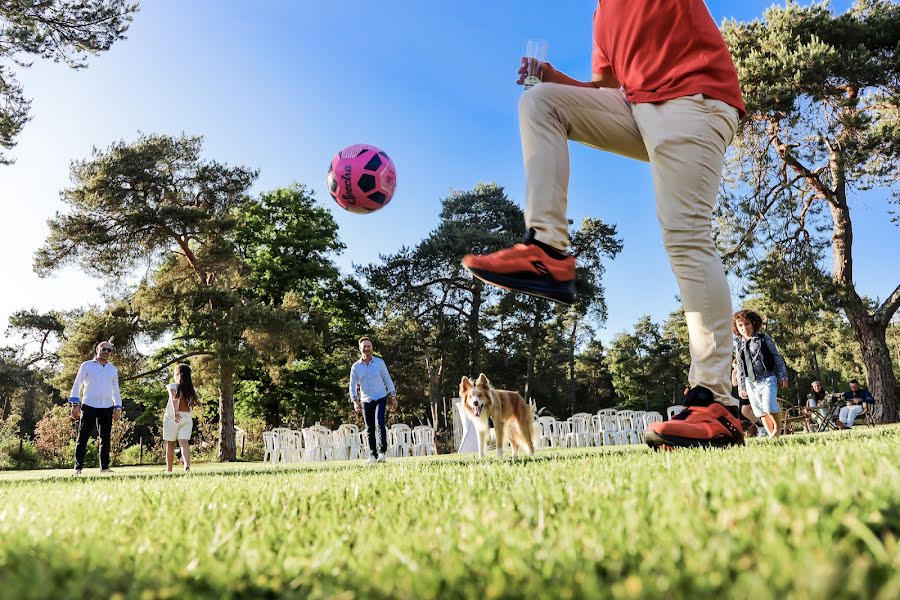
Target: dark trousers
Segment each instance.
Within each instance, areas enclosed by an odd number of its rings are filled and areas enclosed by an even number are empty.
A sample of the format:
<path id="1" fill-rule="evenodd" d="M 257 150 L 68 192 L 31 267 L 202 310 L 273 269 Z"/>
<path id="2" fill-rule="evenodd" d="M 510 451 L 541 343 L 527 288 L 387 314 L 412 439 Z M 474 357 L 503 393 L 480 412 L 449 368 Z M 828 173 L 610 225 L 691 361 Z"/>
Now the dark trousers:
<path id="1" fill-rule="evenodd" d="M 95 425 L 99 431 L 100 443 L 99 449 L 100 465 L 101 469 L 109 469 L 111 431 L 114 408 L 96 408 L 82 404 L 78 440 L 75 453 L 75 469 L 81 470 L 83 467 L 88 439 L 94 434 Z"/>
<path id="2" fill-rule="evenodd" d="M 365 421 L 367 429 L 369 446 L 372 456 L 377 456 L 378 448 L 376 445 L 376 425 L 377 425 L 380 441 L 380 451 L 386 453 L 387 451 L 387 436 L 385 422 L 385 415 L 387 399 L 386 396 L 381 399 L 363 403 Z"/>

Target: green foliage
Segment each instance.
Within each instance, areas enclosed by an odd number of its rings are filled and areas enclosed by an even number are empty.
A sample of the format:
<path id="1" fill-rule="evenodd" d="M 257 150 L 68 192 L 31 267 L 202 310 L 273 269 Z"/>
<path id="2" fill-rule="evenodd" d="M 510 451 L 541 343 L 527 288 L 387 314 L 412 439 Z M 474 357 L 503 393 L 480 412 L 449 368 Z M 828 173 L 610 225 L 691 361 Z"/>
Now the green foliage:
<path id="1" fill-rule="evenodd" d="M 51 467 L 72 467 L 74 464 L 74 459 L 77 443 L 74 439 L 69 441 L 59 457 L 53 457 L 45 461 L 46 466 Z M 99 468 L 99 450 L 98 439 L 95 437 L 90 437 L 86 445 L 86 450 L 84 462 L 83 464 L 84 468 Z"/>
<path id="2" fill-rule="evenodd" d="M 119 469 L 115 477 L 60 478 L 41 474 L 0 475 L 0 506 L 23 507 L 26 518 L 0 519 L 0 564 L 4 564 L 4 595 L 32 598 L 35 580 L 41 581 L 41 594 L 52 597 L 96 596 L 445 598 L 893 598 L 898 587 L 900 469 L 895 458 L 900 428 L 884 427 L 839 434 L 796 435 L 725 451 L 695 450 L 656 454 L 645 448 L 540 451 L 536 459 L 515 461 L 455 456 L 391 461 L 379 469 L 348 463 L 280 468 L 238 465 L 199 465 L 189 477 L 160 475 L 158 467 Z M 114 505 L 106 519 L 72 519 L 70 506 Z"/>
<path id="3" fill-rule="evenodd" d="M 804 402 L 812 381 L 820 380 L 828 391 L 845 391 L 849 378 L 865 379 L 865 370 L 858 341 L 846 320 L 835 308 L 837 301 L 833 283 L 813 265 L 799 257 L 786 258 L 780 248 L 772 248 L 765 258 L 754 266 L 748 291 L 749 297 L 742 307 L 754 310 L 764 317 L 767 332 L 775 340 L 791 372 L 789 387 L 778 394 L 799 404 Z"/>
<path id="4" fill-rule="evenodd" d="M 50 311 L 44 314 L 32 309 L 16 311 L 9 317 L 7 335 L 11 337 L 15 335 L 21 339 L 26 346 L 37 344 L 37 350 L 29 355 L 22 358 L 27 366 L 44 361 L 53 366 L 59 357 L 50 349 L 63 339 L 67 316 L 59 311 Z"/>
<path id="5" fill-rule="evenodd" d="M 612 260 L 623 248 L 622 240 L 617 237 L 617 229 L 615 225 L 609 225 L 598 219 L 592 218 L 584 218 L 579 229 L 572 233 L 571 252 L 576 258 L 576 283 L 578 295 L 578 312 L 583 314 L 592 311 L 600 323 L 606 320 L 607 310 L 602 279 L 605 270 L 604 259 Z"/>
<path id="6" fill-rule="evenodd" d="M 123 412 L 118 420 L 114 420 L 111 428 L 110 447 L 110 453 L 111 461 L 118 461 L 121 455 L 132 441 L 134 425 Z"/>
<path id="7" fill-rule="evenodd" d="M 579 386 L 578 398 L 587 406 L 578 405 L 578 411 L 590 412 L 594 413 L 599 409 L 612 407 L 616 405 L 617 398 L 607 360 L 607 350 L 599 340 L 592 340 L 578 356 L 576 364 L 576 380 Z"/>
<path id="8" fill-rule="evenodd" d="M 0 470 L 21 469 L 36 469 L 40 467 L 41 463 L 41 458 L 34 442 L 30 440 L 24 440 L 15 435 L 0 435 Z"/>
<path id="9" fill-rule="evenodd" d="M 352 278 L 341 277 L 332 257 L 345 248 L 338 238 L 337 226 L 330 212 L 316 205 L 314 197 L 304 186 L 297 185 L 266 193 L 235 211 L 240 224 L 236 231 L 236 252 L 248 272 L 245 292 L 263 307 L 243 335 L 255 352 L 254 359 L 241 366 L 236 394 L 237 411 L 250 415 L 262 416 L 271 426 L 309 422 L 338 417 L 346 406 L 346 388 L 341 383 L 349 366 L 346 362 L 346 348 L 355 347 L 358 334 L 366 329 L 369 294 Z"/>
<path id="10" fill-rule="evenodd" d="M 123 39 L 138 7 L 137 3 L 126 0 L 84 0 L 77 2 L 58 0 L 6 0 L 0 3 L 0 147 L 9 150 L 16 145 L 15 139 L 30 118 L 30 101 L 25 96 L 21 86 L 13 74 L 10 64 L 23 68 L 31 67 L 30 58 L 36 56 L 65 64 L 74 69 L 85 68 L 87 56 L 108 50 L 116 41 Z M 9 164 L 13 159 L 0 152 L 0 164 Z"/>
<path id="11" fill-rule="evenodd" d="M 126 302 L 114 302 L 103 308 L 93 306 L 81 312 L 72 314 L 65 324 L 64 337 L 56 352 L 61 363 L 61 368 L 55 372 L 52 382 L 64 397 L 68 396 L 80 366 L 85 361 L 95 358 L 97 345 L 103 341 L 109 341 L 116 349 L 110 360 L 119 370 L 121 379 L 123 374 L 138 367 L 142 362 L 136 346 L 136 339 L 140 333 L 140 327 L 137 322 L 135 312 Z"/>
<path id="12" fill-rule="evenodd" d="M 48 370 L 29 363 L 30 361 L 20 358 L 22 352 L 14 352 L 8 349 L 0 349 L 0 430 L 8 430 L 19 436 L 28 435 L 47 409 L 60 399 L 60 395 L 48 385 L 47 381 L 52 373 Z"/>
<path id="13" fill-rule="evenodd" d="M 345 247 L 338 237 L 338 227 L 329 211 L 317 205 L 312 194 L 301 184 L 261 194 L 258 199 L 239 208 L 237 214 L 240 224 L 235 233 L 238 254 L 249 269 L 248 285 L 261 301 L 270 306 L 277 306 L 284 302 L 286 296 L 290 291 L 304 296 L 313 295 L 321 285 L 337 280 L 340 274 L 332 261 L 332 256 L 341 252 Z"/>
<path id="14" fill-rule="evenodd" d="M 71 169 L 72 186 L 62 192 L 62 201 L 70 207 L 70 213 L 59 213 L 49 221 L 51 235 L 36 254 L 35 269 L 41 274 L 46 274 L 66 264 L 75 263 L 88 273 L 106 280 L 127 276 L 138 266 L 165 259 L 174 244 L 180 248 L 180 254 L 195 270 L 194 277 L 205 280 L 222 260 L 223 237 L 235 224 L 230 211 L 246 201 L 245 192 L 256 178 L 258 172 L 242 167 L 231 167 L 201 159 L 202 137 L 142 135 L 134 142 L 118 141 L 105 150 L 95 149 L 91 158 L 72 162 Z"/>
<path id="15" fill-rule="evenodd" d="M 332 419 L 347 412 L 349 405 L 347 387 L 349 364 L 329 356 L 319 360 L 314 359 L 294 361 L 289 365 L 275 369 L 249 369 L 244 371 L 235 393 L 237 414 L 264 419 L 271 426 L 292 426 L 296 428 L 323 420 Z"/>
<path id="16" fill-rule="evenodd" d="M 635 325 L 633 333 L 621 333 L 611 342 L 607 357 L 607 361 L 613 384 L 620 399 L 619 407 L 624 408 L 663 411 L 667 405 L 677 404 L 684 388 L 688 384 L 687 379 L 690 362 L 687 329 L 682 310 L 672 314 L 662 326 L 653 323 L 649 316 L 642 317 Z"/>
<path id="17" fill-rule="evenodd" d="M 143 453 L 140 444 L 135 444 L 124 449 L 113 464 L 118 466 L 146 464 L 152 464 L 153 460 L 150 451 L 145 447 Z"/>

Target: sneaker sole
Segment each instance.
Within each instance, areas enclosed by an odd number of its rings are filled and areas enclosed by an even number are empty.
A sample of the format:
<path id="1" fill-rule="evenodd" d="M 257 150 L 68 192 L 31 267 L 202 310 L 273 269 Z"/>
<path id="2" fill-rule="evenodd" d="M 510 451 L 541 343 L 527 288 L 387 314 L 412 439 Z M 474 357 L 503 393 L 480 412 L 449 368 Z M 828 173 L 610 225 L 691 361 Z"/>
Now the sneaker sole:
<path id="1" fill-rule="evenodd" d="M 574 282 L 560 283 L 554 280 L 548 284 L 545 279 L 538 279 L 530 280 L 519 277 L 506 276 L 491 272 L 473 268 L 463 265 L 473 276 L 482 281 L 510 291 L 522 293 L 567 305 L 574 304 L 576 297 Z"/>
<path id="2" fill-rule="evenodd" d="M 739 442 L 730 437 L 719 437 L 706 440 L 702 440 L 691 438 L 685 438 L 674 436 L 663 436 L 652 430 L 647 430 L 644 435 L 646 443 L 653 449 L 658 450 L 671 449 L 675 447 L 710 447 L 721 448 L 730 446 L 743 445 L 743 441 Z"/>

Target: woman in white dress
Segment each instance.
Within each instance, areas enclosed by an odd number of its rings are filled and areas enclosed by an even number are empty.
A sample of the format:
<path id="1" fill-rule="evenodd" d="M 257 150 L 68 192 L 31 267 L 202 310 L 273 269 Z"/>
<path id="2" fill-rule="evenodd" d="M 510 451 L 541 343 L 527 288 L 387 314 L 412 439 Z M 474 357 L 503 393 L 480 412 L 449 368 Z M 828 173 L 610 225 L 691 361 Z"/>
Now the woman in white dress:
<path id="1" fill-rule="evenodd" d="M 192 408 L 198 405 L 198 398 L 192 383 L 190 366 L 184 364 L 180 364 L 175 367 L 174 374 L 174 383 L 167 385 L 169 398 L 163 422 L 163 438 L 166 444 L 166 464 L 167 472 L 172 472 L 176 444 L 180 445 L 182 450 L 182 459 L 185 472 L 189 471 L 190 466 L 189 443 L 192 431 Z"/>

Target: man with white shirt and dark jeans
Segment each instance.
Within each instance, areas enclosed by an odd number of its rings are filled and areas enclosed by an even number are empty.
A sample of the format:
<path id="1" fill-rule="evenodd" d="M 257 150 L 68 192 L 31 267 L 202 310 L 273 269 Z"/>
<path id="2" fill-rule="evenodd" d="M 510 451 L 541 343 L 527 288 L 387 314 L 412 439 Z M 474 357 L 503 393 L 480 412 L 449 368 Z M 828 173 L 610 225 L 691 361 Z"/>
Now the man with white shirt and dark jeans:
<path id="1" fill-rule="evenodd" d="M 368 441 L 371 454 L 367 464 L 386 461 L 387 438 L 385 422 L 385 413 L 388 394 L 391 399 L 391 408 L 395 411 L 397 406 L 396 391 L 385 364 L 381 358 L 373 355 L 373 344 L 369 337 L 361 337 L 359 341 L 360 359 L 351 366 L 349 390 L 357 414 L 363 412 L 368 433 Z M 376 426 L 380 435 L 376 441 Z"/>
<path id="2" fill-rule="evenodd" d="M 121 416 L 122 405 L 117 370 L 108 360 L 113 350 L 111 342 L 102 342 L 97 345 L 95 358 L 81 364 L 70 394 L 69 400 L 72 405 L 72 418 L 80 421 L 78 440 L 76 448 L 74 475 L 80 475 L 83 467 L 87 444 L 96 424 L 100 437 L 100 463 L 101 473 L 112 473 L 109 467 L 111 431 L 112 423 Z"/>

